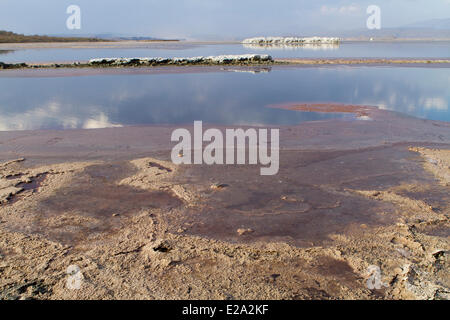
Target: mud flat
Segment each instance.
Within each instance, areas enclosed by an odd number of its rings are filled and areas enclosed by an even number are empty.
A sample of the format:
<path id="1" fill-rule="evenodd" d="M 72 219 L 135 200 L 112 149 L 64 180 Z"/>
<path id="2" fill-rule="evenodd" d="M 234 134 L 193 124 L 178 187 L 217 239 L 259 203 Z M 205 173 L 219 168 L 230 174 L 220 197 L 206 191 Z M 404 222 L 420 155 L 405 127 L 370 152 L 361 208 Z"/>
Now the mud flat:
<path id="1" fill-rule="evenodd" d="M 150 126 L 84 130 L 0 132 L 0 264 L 0 298 L 5 299 L 339 299 L 449 299 L 450 192 L 448 188 L 450 123 L 407 117 L 371 106 L 353 106 L 296 102 L 272 107 L 355 113 L 353 120 L 345 119 L 310 122 L 280 128 L 280 171 L 276 177 L 259 176 L 259 166 L 241 165 L 174 165 L 170 160 L 170 136 L 174 128 L 170 126 Z M 79 267 L 84 279 L 79 290 L 67 289 L 67 268 L 72 265 Z M 381 275 L 375 288 L 366 285 L 373 282 L 373 266 L 379 267 Z"/>
<path id="2" fill-rule="evenodd" d="M 383 66 L 388 65 L 394 66 L 396 65 L 405 66 L 412 65 L 410 66 L 427 65 L 425 66 L 435 65 L 441 67 L 446 67 L 450 66 L 450 59 L 426 59 L 404 58 L 335 58 L 327 59 L 315 58 L 311 59 L 307 58 L 288 58 L 284 59 L 276 59 L 276 62 L 281 64 L 300 65 L 355 65 L 378 66 Z"/>

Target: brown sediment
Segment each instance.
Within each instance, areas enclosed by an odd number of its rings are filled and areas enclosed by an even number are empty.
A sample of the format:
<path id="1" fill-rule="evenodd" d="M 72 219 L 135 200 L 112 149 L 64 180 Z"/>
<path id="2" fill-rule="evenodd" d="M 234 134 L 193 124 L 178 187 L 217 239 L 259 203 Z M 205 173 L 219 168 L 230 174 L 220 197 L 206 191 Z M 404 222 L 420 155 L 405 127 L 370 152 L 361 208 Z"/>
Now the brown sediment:
<path id="1" fill-rule="evenodd" d="M 347 104 L 339 103 L 297 103 L 286 103 L 274 105 L 269 105 L 268 107 L 284 109 L 292 110 L 313 112 L 332 113 L 350 113 L 355 114 L 359 116 L 367 116 L 377 108 L 373 106 L 368 106 Z"/>
<path id="2" fill-rule="evenodd" d="M 396 58 L 387 59 L 387 58 L 382 59 L 364 58 L 330 58 L 326 59 L 318 58 L 311 59 L 299 58 L 291 58 L 279 59 L 279 58 L 274 61 L 280 63 L 303 65 L 368 65 L 366 66 L 375 65 L 421 65 L 438 64 L 442 66 L 450 65 L 450 59 L 425 59 L 403 58 L 396 59 Z"/>
<path id="3" fill-rule="evenodd" d="M 408 118 L 383 110 L 362 106 L 343 107 L 336 104 L 334 111 L 343 109 L 367 113 L 382 121 L 338 121 L 314 122 L 280 128 L 280 171 L 275 177 L 259 176 L 259 166 L 239 165 L 174 165 L 170 160 L 170 138 L 173 127 L 161 126 L 113 128 L 87 131 L 0 132 L 0 152 L 5 159 L 26 158 L 0 163 L 0 189 L 47 174 L 35 192 L 24 191 L 17 201 L 0 205 L 0 297 L 6 299 L 360 299 L 449 299 L 450 195 L 442 179 L 449 170 L 445 165 L 450 145 L 450 127 L 447 123 Z M 69 265 L 78 265 L 86 280 L 79 291 L 66 288 L 66 271 Z M 367 287 L 371 265 L 380 267 L 383 287 L 372 290 Z M 49 144 L 56 137 L 67 143 Z M 437 162 L 423 162 L 428 156 Z"/>

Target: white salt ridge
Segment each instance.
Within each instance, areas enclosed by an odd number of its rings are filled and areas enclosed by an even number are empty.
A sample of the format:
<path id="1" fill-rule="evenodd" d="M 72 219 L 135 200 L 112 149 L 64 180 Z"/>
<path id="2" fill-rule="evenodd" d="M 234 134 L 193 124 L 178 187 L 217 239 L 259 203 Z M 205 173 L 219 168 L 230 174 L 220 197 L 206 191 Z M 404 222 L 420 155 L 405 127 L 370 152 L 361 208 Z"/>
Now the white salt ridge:
<path id="1" fill-rule="evenodd" d="M 266 62 L 273 61 L 272 56 L 265 54 L 244 54 L 242 55 L 229 55 L 211 56 L 203 57 L 203 56 L 183 58 L 178 57 L 172 58 L 153 57 L 137 58 L 98 58 L 89 60 L 89 64 L 101 64 L 124 65 L 132 63 L 133 64 L 163 64 L 202 63 L 207 63 L 222 64 L 226 63 L 249 62 Z"/>
<path id="2" fill-rule="evenodd" d="M 260 44 L 250 43 L 252 44 L 244 43 L 242 47 L 253 50 L 265 50 L 269 49 L 274 50 L 311 50 L 313 51 L 338 50 L 340 46 L 339 43 L 319 43 L 309 44 L 301 43 L 279 44 L 281 43 Z"/>
<path id="3" fill-rule="evenodd" d="M 256 37 L 254 38 L 250 38 L 243 40 L 242 44 L 258 44 L 262 45 L 287 44 L 324 44 L 339 43 L 342 39 L 335 37 Z"/>

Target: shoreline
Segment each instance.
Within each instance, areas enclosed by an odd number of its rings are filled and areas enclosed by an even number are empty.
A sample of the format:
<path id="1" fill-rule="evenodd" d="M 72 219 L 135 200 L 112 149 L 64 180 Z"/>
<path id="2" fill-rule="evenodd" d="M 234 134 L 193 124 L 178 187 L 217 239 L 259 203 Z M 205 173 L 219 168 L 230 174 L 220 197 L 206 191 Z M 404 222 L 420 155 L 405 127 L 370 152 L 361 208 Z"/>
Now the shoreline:
<path id="1" fill-rule="evenodd" d="M 130 46 L 143 47 L 156 44 L 168 44 L 191 45 L 197 45 L 208 44 L 212 45 L 229 44 L 242 44 L 242 40 L 227 40 L 223 41 L 205 40 L 191 40 L 187 41 L 179 40 L 149 40 L 145 41 L 129 40 L 116 40 L 114 41 L 78 42 L 39 42 L 17 43 L 0 43 L 0 49 L 28 49 L 51 48 L 68 48 L 77 47 L 96 48 L 119 47 L 126 47 Z M 419 39 L 408 38 L 400 39 L 377 39 L 371 40 L 367 39 L 343 38 L 340 43 L 359 43 L 363 42 L 372 43 L 376 42 L 389 43 L 398 43 L 413 42 L 424 43 L 428 42 L 432 43 L 437 42 L 450 42 L 450 38 L 436 39 L 429 39 L 425 38 Z"/>
<path id="2" fill-rule="evenodd" d="M 206 61 L 198 62 L 182 61 L 178 62 L 171 59 L 167 59 L 163 62 L 152 62 L 148 63 L 136 62 L 126 63 L 118 65 L 113 65 L 106 63 L 93 64 L 87 61 L 67 63 L 54 63 L 50 62 L 41 64 L 37 63 L 0 63 L 0 76 L 2 71 L 8 70 L 45 69 L 115 69 L 138 68 L 173 67 L 174 66 L 178 67 L 213 66 L 245 66 L 249 67 L 268 66 L 325 66 L 329 65 L 338 66 L 349 66 L 353 65 L 366 66 L 425 66 L 430 65 L 442 67 L 450 67 L 450 59 L 430 58 L 432 59 L 400 58 L 331 58 L 326 59 L 322 58 L 270 58 L 270 60 L 246 61 L 234 61 L 220 62 Z M 191 58 L 181 58 L 185 60 Z M 147 58 L 139 58 L 142 60 Z M 133 60 L 132 58 L 127 60 Z"/>

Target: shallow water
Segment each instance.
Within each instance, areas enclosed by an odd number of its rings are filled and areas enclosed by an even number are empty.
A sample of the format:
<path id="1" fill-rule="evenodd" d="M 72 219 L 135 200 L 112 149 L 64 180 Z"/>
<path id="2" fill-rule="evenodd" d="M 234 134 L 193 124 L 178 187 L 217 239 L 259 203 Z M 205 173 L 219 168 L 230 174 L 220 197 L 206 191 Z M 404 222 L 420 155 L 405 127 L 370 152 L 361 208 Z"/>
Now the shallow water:
<path id="1" fill-rule="evenodd" d="M 340 58 L 344 57 L 357 58 L 450 58 L 450 42 L 345 42 L 338 45 L 326 45 L 318 46 L 314 45 L 294 47 L 262 47 L 237 44 L 204 44 L 170 43 L 165 44 L 157 43 L 150 43 L 140 47 L 120 48 L 57 48 L 35 49 L 23 49 L 10 51 L 0 50 L 0 61 L 7 62 L 60 62 L 83 61 L 100 57 L 152 57 L 156 56 L 169 57 L 184 57 L 229 54 L 262 53 L 266 53 L 279 58 L 307 57 L 314 58 Z"/>
<path id="2" fill-rule="evenodd" d="M 196 120 L 217 124 L 252 125 L 284 125 L 295 124 L 305 121 L 328 119 L 345 115 L 304 112 L 267 108 L 268 105 L 292 102 L 333 102 L 372 105 L 421 118 L 445 121 L 450 121 L 449 103 L 450 99 L 450 74 L 447 68 L 380 67 L 325 67 L 311 68 L 289 67 L 272 67 L 270 72 L 257 73 L 220 71 L 193 73 L 92 75 L 71 77 L 21 77 L 0 77 L 0 131 L 16 130 L 92 128 L 133 125 L 191 123 Z"/>
<path id="3" fill-rule="evenodd" d="M 100 232 L 111 232 L 115 228 L 120 227 L 120 217 L 132 216 L 143 210 L 155 209 L 159 208 L 167 211 L 181 206 L 182 201 L 167 191 L 151 190 L 145 190 L 124 185 L 116 185 L 121 178 L 133 173 L 133 168 L 126 164 L 120 163 L 113 163 L 106 165 L 94 165 L 89 167 L 72 179 L 71 184 L 61 188 L 58 192 L 42 201 L 39 208 L 41 214 L 34 227 L 34 232 L 39 233 L 49 232 L 48 237 L 66 244 L 71 244 L 86 239 L 87 235 Z M 45 221 L 66 212 L 76 212 L 87 218 L 100 219 L 78 228 L 64 229 L 61 225 L 49 231 L 46 227 Z M 70 221 L 62 226 L 70 227 Z"/>

